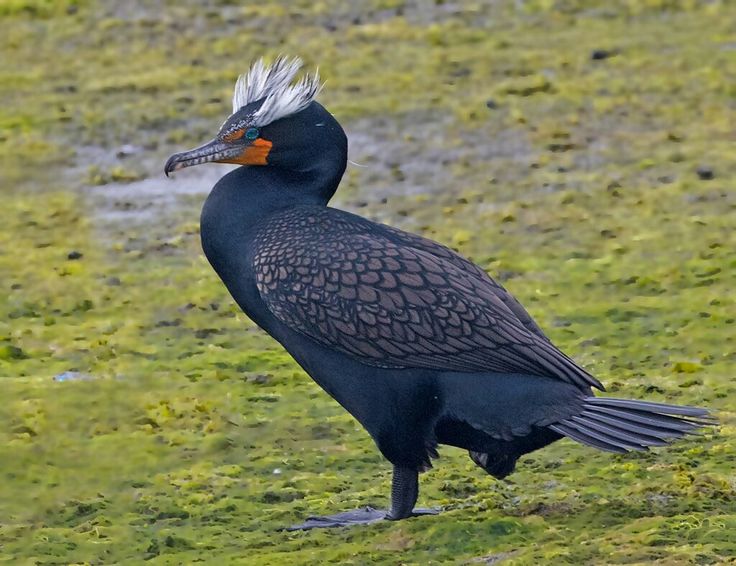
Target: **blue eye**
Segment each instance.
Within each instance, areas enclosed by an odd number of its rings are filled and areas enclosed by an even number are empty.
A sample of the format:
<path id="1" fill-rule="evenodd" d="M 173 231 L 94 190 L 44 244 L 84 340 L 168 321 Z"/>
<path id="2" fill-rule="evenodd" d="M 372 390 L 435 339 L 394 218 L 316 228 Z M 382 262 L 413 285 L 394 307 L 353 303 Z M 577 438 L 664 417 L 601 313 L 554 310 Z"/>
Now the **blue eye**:
<path id="1" fill-rule="evenodd" d="M 245 134 L 245 138 L 248 140 L 255 140 L 259 135 L 259 129 L 254 127 L 251 127 L 246 130 Z"/>

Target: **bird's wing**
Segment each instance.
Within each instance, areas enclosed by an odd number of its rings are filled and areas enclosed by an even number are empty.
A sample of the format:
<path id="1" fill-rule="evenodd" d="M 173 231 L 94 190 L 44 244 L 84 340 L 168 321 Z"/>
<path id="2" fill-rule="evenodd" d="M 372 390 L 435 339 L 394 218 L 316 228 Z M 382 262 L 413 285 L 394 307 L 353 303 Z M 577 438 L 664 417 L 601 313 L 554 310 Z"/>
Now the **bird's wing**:
<path id="1" fill-rule="evenodd" d="M 449 248 L 438 243 L 418 235 L 409 233 L 389 226 L 385 226 L 386 231 L 390 238 L 399 243 L 421 250 L 426 251 L 451 263 L 463 271 L 473 274 L 489 283 L 498 297 L 511 311 L 527 330 L 548 341 L 549 339 L 522 305 L 517 301 L 515 297 L 489 275 L 480 267 L 455 252 Z"/>
<path id="2" fill-rule="evenodd" d="M 601 386 L 599 382 L 543 337 L 528 328 L 498 294 L 498 287 L 492 280 L 428 250 L 398 243 L 380 225 L 347 221 L 339 215 L 326 212 L 305 212 L 280 219 L 265 226 L 258 237 L 254 263 L 257 287 L 268 308 L 281 322 L 321 343 L 351 356 L 366 364 L 394 368 L 424 368 L 445 371 L 520 373 L 558 378 L 584 388 Z"/>

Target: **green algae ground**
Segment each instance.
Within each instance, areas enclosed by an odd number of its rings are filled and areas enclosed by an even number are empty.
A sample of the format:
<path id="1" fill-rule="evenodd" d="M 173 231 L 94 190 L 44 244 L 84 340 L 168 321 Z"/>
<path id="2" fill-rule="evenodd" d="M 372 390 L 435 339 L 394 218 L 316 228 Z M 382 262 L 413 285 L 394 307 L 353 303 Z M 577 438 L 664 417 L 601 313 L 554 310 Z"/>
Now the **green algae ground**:
<path id="1" fill-rule="evenodd" d="M 368 2 L 217 2 L 205 9 L 192 2 L 65 2 L 10 0 L 0 4 L 0 228 L 0 560 L 12 564 L 224 564 L 404 563 L 711 564 L 733 561 L 736 554 L 736 303 L 736 9 L 726 1 L 564 1 L 425 3 L 379 0 Z M 322 100 L 348 129 L 353 161 L 335 204 L 452 244 L 504 281 L 558 344 L 598 376 L 615 395 L 712 407 L 722 422 L 718 429 L 647 454 L 612 456 L 565 441 L 524 458 L 508 482 L 482 475 L 459 449 L 444 448 L 434 470 L 422 476 L 421 505 L 444 505 L 441 516 L 344 530 L 290 533 L 277 530 L 308 515 L 387 503 L 391 470 L 359 426 L 300 371 L 284 352 L 239 312 L 201 255 L 197 215 L 205 193 L 223 169 L 188 170 L 167 182 L 160 171 L 167 155 L 207 140 L 227 115 L 233 79 L 258 55 L 299 54 L 327 78 Z"/>

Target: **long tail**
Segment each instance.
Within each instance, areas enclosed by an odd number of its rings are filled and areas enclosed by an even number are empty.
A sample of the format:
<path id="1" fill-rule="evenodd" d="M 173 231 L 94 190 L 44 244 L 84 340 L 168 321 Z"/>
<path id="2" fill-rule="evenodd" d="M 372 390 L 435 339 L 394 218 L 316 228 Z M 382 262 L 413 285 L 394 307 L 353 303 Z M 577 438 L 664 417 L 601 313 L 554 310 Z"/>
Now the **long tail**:
<path id="1" fill-rule="evenodd" d="M 694 433 L 700 427 L 718 424 L 706 409 L 641 401 L 599 397 L 589 397 L 584 400 L 583 410 L 576 415 L 548 426 L 554 431 L 581 443 L 606 451 L 621 453 L 637 450 L 647 450 L 649 446 L 665 446 L 670 440 Z"/>

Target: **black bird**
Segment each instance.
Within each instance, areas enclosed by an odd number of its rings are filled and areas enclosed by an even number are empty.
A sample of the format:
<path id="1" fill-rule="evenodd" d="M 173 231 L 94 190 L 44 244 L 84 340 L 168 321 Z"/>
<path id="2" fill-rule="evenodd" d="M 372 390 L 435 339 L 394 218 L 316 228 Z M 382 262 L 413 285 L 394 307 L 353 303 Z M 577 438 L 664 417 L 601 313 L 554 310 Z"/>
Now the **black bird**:
<path id="1" fill-rule="evenodd" d="M 282 344 L 307 373 L 364 426 L 393 467 L 391 506 L 387 513 L 369 509 L 310 519 L 295 528 L 332 526 L 386 519 L 398 520 L 430 511 L 415 510 L 419 472 L 429 469 L 440 443 L 468 449 L 472 461 L 498 479 L 512 472 L 518 457 L 565 437 L 602 450 L 621 453 L 664 444 L 713 422 L 706 409 L 594 396 L 591 388 L 604 389 L 599 381 L 553 345 L 517 300 L 479 267 L 436 242 L 327 206 L 343 175 L 347 161 L 347 137 L 336 119 L 314 99 L 321 88 L 318 76 L 307 76 L 292 84 L 302 62 L 281 57 L 268 67 L 260 60 L 236 82 L 232 113 L 211 143 L 169 157 L 164 172 L 209 162 L 241 164 L 217 183 L 207 199 L 201 215 L 201 240 L 206 256 L 240 307 L 252 320 Z"/>

